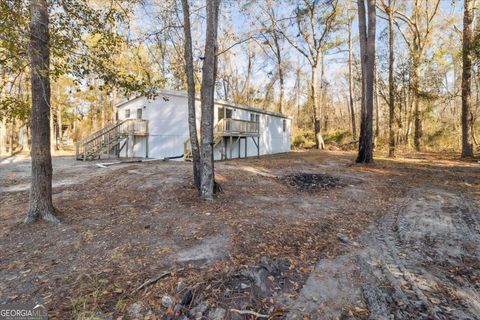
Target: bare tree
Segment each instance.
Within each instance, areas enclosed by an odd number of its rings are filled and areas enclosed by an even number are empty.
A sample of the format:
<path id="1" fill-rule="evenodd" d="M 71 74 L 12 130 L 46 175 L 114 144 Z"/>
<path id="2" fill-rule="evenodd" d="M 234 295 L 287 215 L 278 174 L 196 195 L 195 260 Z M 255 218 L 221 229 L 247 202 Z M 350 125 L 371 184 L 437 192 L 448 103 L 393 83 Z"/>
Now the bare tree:
<path id="1" fill-rule="evenodd" d="M 395 59 L 394 50 L 394 42 L 395 38 L 394 29 L 394 22 L 395 4 L 396 0 L 388 0 L 388 5 L 382 0 L 382 9 L 387 16 L 388 25 L 389 41 L 389 65 L 388 70 L 389 92 L 388 96 L 389 114 L 388 124 L 389 126 L 389 142 L 388 157 L 395 157 L 395 133 L 394 129 L 395 111 L 395 93 L 394 64 Z"/>
<path id="2" fill-rule="evenodd" d="M 420 108 L 420 80 L 419 75 L 422 58 L 426 50 L 428 41 L 432 32 L 433 28 L 432 22 L 437 13 L 439 8 L 440 0 L 413 0 L 412 16 L 410 17 L 398 10 L 395 11 L 396 19 L 404 22 L 407 26 L 410 32 L 411 38 L 406 35 L 397 23 L 398 28 L 404 39 L 409 49 L 412 61 L 411 80 L 412 93 L 413 97 L 412 101 L 414 110 L 414 146 L 418 152 L 421 148 L 421 142 L 423 134 L 422 119 L 423 112 Z M 423 1 L 424 6 L 421 5 Z"/>
<path id="3" fill-rule="evenodd" d="M 278 19 L 277 15 L 274 9 L 274 2 L 270 0 L 266 2 L 266 7 L 264 10 L 265 15 L 267 15 L 269 20 L 268 25 L 260 19 L 263 29 L 263 39 L 265 40 L 264 44 L 265 43 L 273 54 L 277 65 L 277 69 L 279 84 L 280 85 L 279 92 L 279 101 L 276 107 L 276 111 L 282 113 L 284 110 L 285 74 L 285 69 L 284 65 L 282 48 L 281 43 L 282 38 L 280 32 L 274 27 L 277 23 Z"/>
<path id="4" fill-rule="evenodd" d="M 188 120 L 192 158 L 193 168 L 194 184 L 199 191 L 200 189 L 201 176 L 200 155 L 200 151 L 197 133 L 195 101 L 195 89 L 194 68 L 193 57 L 192 40 L 190 18 L 190 8 L 188 0 L 182 0 L 183 15 L 184 21 L 183 27 L 185 36 L 184 43 L 184 48 L 185 70 L 187 81 L 188 107 Z"/>
<path id="5" fill-rule="evenodd" d="M 360 131 L 359 150 L 356 162 L 361 163 L 369 163 L 373 161 L 373 117 L 374 91 L 375 47 L 376 25 L 376 0 L 361 0 L 357 0 L 358 7 L 360 44 L 361 59 L 362 89 L 361 127 Z M 365 1 L 367 2 L 367 12 L 365 8 Z"/>
<path id="6" fill-rule="evenodd" d="M 215 191 L 213 140 L 214 104 L 215 83 L 216 77 L 218 42 L 217 44 L 218 20 L 220 0 L 207 0 L 206 6 L 207 16 L 207 21 L 205 47 L 204 57 L 202 71 L 201 98 L 201 156 L 201 186 L 200 193 L 202 198 L 207 199 L 212 199 Z"/>
<path id="7" fill-rule="evenodd" d="M 349 112 L 351 117 L 352 139 L 355 140 L 357 139 L 357 132 L 355 114 L 354 102 L 353 73 L 353 49 L 352 28 L 352 24 L 354 16 L 349 13 L 348 20 L 348 48 L 349 52 L 348 59 L 348 74 L 349 96 Z"/>
<path id="8" fill-rule="evenodd" d="M 463 62 L 462 73 L 462 113 L 461 117 L 462 129 L 462 157 L 473 157 L 473 136 L 472 132 L 473 124 L 472 99 L 472 62 L 471 53 L 473 42 L 473 33 L 472 29 L 474 17 L 475 0 L 464 0 L 463 37 L 463 43 L 462 58 Z"/>
<path id="9" fill-rule="evenodd" d="M 276 28 L 285 38 L 299 53 L 303 55 L 310 65 L 311 69 L 311 78 L 310 97 L 313 104 L 313 117 L 315 137 L 315 145 L 317 149 L 324 149 L 325 145 L 321 134 L 320 109 L 320 102 L 318 90 L 318 68 L 324 54 L 326 39 L 334 27 L 334 23 L 336 19 L 338 1 L 334 0 L 318 1 L 316 0 L 312 1 L 304 0 L 303 5 L 296 8 L 295 20 L 299 37 L 303 40 L 303 45 L 289 37 L 282 28 Z"/>
<path id="10" fill-rule="evenodd" d="M 31 82 L 32 105 L 31 128 L 32 139 L 31 158 L 32 163 L 30 196 L 29 203 L 29 209 L 26 216 L 25 223 L 29 223 L 39 219 L 43 219 L 57 224 L 58 220 L 54 215 L 55 211 L 52 200 L 52 164 L 50 146 L 50 96 L 51 92 L 50 88 L 49 67 L 50 62 L 49 41 L 49 21 L 47 0 L 31 0 L 30 38 Z"/>

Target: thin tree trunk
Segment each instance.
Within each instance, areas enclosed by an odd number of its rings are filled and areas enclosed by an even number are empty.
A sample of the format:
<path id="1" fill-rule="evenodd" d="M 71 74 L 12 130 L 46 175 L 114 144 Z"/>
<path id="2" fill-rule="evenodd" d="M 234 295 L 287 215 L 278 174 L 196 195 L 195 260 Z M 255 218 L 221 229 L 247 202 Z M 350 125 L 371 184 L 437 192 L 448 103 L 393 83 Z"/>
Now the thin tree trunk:
<path id="1" fill-rule="evenodd" d="M 201 188 L 200 193 L 202 198 L 207 199 L 212 199 L 215 191 L 213 136 L 214 106 L 214 98 L 217 62 L 217 39 L 218 19 L 220 0 L 207 0 L 206 10 L 207 12 L 207 22 L 205 46 L 204 58 L 202 70 L 201 101 L 201 138 L 202 142 L 201 149 Z"/>
<path id="2" fill-rule="evenodd" d="M 31 67 L 32 113 L 31 120 L 32 142 L 31 154 L 32 168 L 31 177 L 32 175 L 29 203 L 29 209 L 26 216 L 25 223 L 29 223 L 41 218 L 51 222 L 58 222 L 58 220 L 54 215 L 55 211 L 52 200 L 52 165 L 50 149 L 50 125 L 49 127 L 50 107 L 49 48 L 49 22 L 47 0 L 31 0 L 30 45 L 29 51 L 31 60 Z"/>
<path id="3" fill-rule="evenodd" d="M 299 127 L 300 109 L 300 69 L 297 65 L 296 74 L 295 91 L 296 101 L 297 117 L 296 119 L 297 123 L 297 127 Z"/>
<path id="4" fill-rule="evenodd" d="M 311 95 L 311 99 L 313 103 L 313 120 L 314 124 L 315 144 L 315 148 L 323 150 L 325 147 L 323 139 L 320 130 L 320 121 L 318 113 L 319 107 L 318 96 L 317 92 L 318 84 L 318 74 L 317 76 L 318 70 L 317 66 L 316 64 L 312 66 Z"/>
<path id="5" fill-rule="evenodd" d="M 280 88 L 279 97 L 279 103 L 278 103 L 276 111 L 280 113 L 284 112 L 283 111 L 284 90 L 284 73 L 282 59 L 280 46 L 278 40 L 278 36 L 276 32 L 274 30 L 273 34 L 273 38 L 276 52 L 277 64 L 279 79 Z"/>
<path id="6" fill-rule="evenodd" d="M 352 22 L 350 19 L 349 24 L 348 31 L 349 53 L 348 64 L 349 76 L 348 74 L 349 80 L 349 104 L 351 120 L 352 135 L 352 139 L 355 140 L 357 139 L 355 113 L 354 107 L 353 88 L 353 51 L 352 28 Z"/>
<path id="7" fill-rule="evenodd" d="M 375 141 L 374 146 L 376 143 L 376 139 L 378 138 L 379 134 L 379 102 L 378 95 L 379 97 L 378 90 L 378 75 L 377 64 L 375 60 L 374 73 L 374 94 L 375 104 L 374 102 L 375 108 L 375 131 L 374 135 Z"/>
<path id="8" fill-rule="evenodd" d="M 422 113 L 420 109 L 420 102 L 419 79 L 420 58 L 418 52 L 419 50 L 417 45 L 415 45 L 413 61 L 412 80 L 412 88 L 414 111 L 414 146 L 417 152 L 421 150 L 421 142 L 423 134 L 422 117 Z"/>
<path id="9" fill-rule="evenodd" d="M 394 129 L 395 109 L 395 94 L 394 71 L 393 69 L 394 65 L 394 26 L 392 4 L 392 0 L 389 0 L 389 5 L 387 9 L 388 18 L 389 42 L 389 148 L 388 157 L 395 157 L 395 133 Z"/>
<path id="10" fill-rule="evenodd" d="M 362 65 L 362 117 L 358 156 L 356 160 L 359 163 L 368 163 L 373 161 L 373 120 L 374 90 L 374 75 L 375 53 L 376 14 L 376 0 L 367 0 L 367 8 L 368 12 L 365 11 L 365 0 L 358 0 L 359 27 L 361 59 Z M 367 31 L 366 14 L 368 14 L 368 29 Z"/>
<path id="11" fill-rule="evenodd" d="M 10 155 L 13 155 L 14 153 L 14 142 L 15 130 L 16 122 L 15 124 L 15 119 L 13 119 L 11 125 L 10 135 L 9 139 L 10 143 L 9 149 Z"/>
<path id="12" fill-rule="evenodd" d="M 244 99 L 243 103 L 248 104 L 246 105 L 250 104 L 250 96 L 251 92 L 250 87 L 250 82 L 253 65 L 253 60 L 252 62 L 253 57 L 249 54 L 248 55 L 247 73 L 243 88 L 242 89 L 242 97 L 240 98 Z"/>
<path id="13" fill-rule="evenodd" d="M 57 150 L 63 149 L 62 148 L 62 140 L 63 136 L 62 129 L 62 117 L 61 112 L 60 105 L 57 105 L 56 109 L 57 135 L 56 139 L 57 143 Z"/>
<path id="14" fill-rule="evenodd" d="M 30 150 L 29 139 L 29 130 L 27 122 L 22 125 L 23 129 L 23 151 L 28 151 Z"/>
<path id="15" fill-rule="evenodd" d="M 1 119 L 0 130 L 0 155 L 5 154 L 7 153 L 6 138 L 6 131 L 7 129 L 5 117 Z"/>
<path id="16" fill-rule="evenodd" d="M 463 34 L 463 42 L 462 59 L 463 63 L 462 72 L 462 115 L 461 119 L 462 127 L 462 158 L 473 157 L 473 133 L 472 129 L 473 125 L 472 100 L 471 94 L 472 70 L 472 61 L 470 56 L 473 40 L 473 34 L 472 30 L 474 14 L 475 0 L 464 0 L 464 17 L 463 21 L 464 25 Z"/>
<path id="17" fill-rule="evenodd" d="M 185 41 L 184 48 L 185 70 L 187 78 L 188 106 L 188 119 L 192 159 L 194 183 L 195 187 L 200 191 L 201 174 L 200 169 L 201 169 L 200 162 L 200 151 L 197 133 L 195 97 L 195 85 L 194 72 L 192 42 L 190 18 L 190 9 L 188 0 L 182 0 L 183 13 L 184 17 L 184 25 Z"/>

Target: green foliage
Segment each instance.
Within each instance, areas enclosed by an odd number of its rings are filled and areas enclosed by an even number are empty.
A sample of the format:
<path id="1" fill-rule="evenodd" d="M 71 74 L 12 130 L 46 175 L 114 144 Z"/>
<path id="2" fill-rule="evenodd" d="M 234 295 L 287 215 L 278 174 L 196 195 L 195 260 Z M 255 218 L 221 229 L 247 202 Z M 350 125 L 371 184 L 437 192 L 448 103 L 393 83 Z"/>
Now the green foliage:
<path id="1" fill-rule="evenodd" d="M 21 99 L 17 97 L 7 97 L 0 99 L 0 120 L 5 119 L 7 123 L 11 122 L 15 119 L 19 119 L 22 123 L 26 123 L 29 120 L 31 111 L 31 106 L 30 101 Z"/>
<path id="2" fill-rule="evenodd" d="M 315 136 L 313 130 L 309 130 L 297 129 L 292 135 L 292 140 L 291 142 L 293 147 L 297 149 L 304 148 L 309 149 L 307 148 L 312 148 L 315 144 Z"/>
<path id="3" fill-rule="evenodd" d="M 352 140 L 352 136 L 350 132 L 349 131 L 339 130 L 335 130 L 337 131 L 330 132 L 324 135 L 324 142 L 327 144 L 332 144 L 341 145 L 349 142 Z"/>

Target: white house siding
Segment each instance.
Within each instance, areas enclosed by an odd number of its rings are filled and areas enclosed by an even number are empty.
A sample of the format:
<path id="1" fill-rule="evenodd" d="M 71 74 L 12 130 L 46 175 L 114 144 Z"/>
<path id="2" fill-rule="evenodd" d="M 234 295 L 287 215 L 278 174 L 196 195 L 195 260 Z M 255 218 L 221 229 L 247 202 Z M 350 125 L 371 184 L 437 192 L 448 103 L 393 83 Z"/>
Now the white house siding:
<path id="1" fill-rule="evenodd" d="M 183 153 L 183 143 L 189 138 L 188 129 L 188 111 L 185 98 L 174 96 L 160 95 L 154 100 L 148 100 L 145 98 L 140 98 L 126 103 L 118 108 L 119 116 L 119 120 L 125 119 L 125 109 L 130 109 L 130 118 L 136 118 L 136 110 L 142 107 L 142 119 L 148 120 L 148 126 L 149 132 L 148 139 L 148 157 L 153 158 L 157 158 L 181 156 Z M 136 137 L 133 152 L 129 152 L 129 156 L 142 157 L 146 156 L 146 137 Z M 125 150 L 122 150 L 121 156 L 125 156 Z M 133 149 L 129 147 L 129 151 Z"/>
<path id="2" fill-rule="evenodd" d="M 184 153 L 184 142 L 189 138 L 187 97 L 183 94 L 168 93 L 157 96 L 155 100 L 148 100 L 142 97 L 132 100 L 121 105 L 117 108 L 119 121 L 125 119 L 125 110 L 130 109 L 130 118 L 136 118 L 138 109 L 142 108 L 142 119 L 149 120 L 148 153 L 148 158 L 178 157 Z M 238 106 L 232 106 L 228 104 L 216 103 L 214 117 L 215 124 L 218 120 L 218 111 L 221 106 L 233 109 L 232 119 L 250 120 L 250 113 L 259 114 L 260 132 L 260 155 L 284 152 L 290 151 L 290 139 L 291 119 L 244 109 Z M 146 157 L 146 137 L 136 137 L 134 145 L 132 140 L 128 148 L 130 157 Z M 245 156 L 245 140 L 241 138 L 241 144 L 235 142 L 235 137 L 231 156 L 236 159 L 240 147 L 241 158 Z M 257 148 L 251 136 L 247 140 L 247 156 L 257 156 Z M 221 158 L 220 146 L 215 149 L 214 157 L 217 161 Z M 200 126 L 200 106 L 197 100 L 197 125 Z M 227 141 L 227 156 L 230 156 L 230 146 Z M 286 120 L 286 129 L 283 133 L 283 120 Z M 120 156 L 125 156 L 125 147 Z"/>
<path id="3" fill-rule="evenodd" d="M 290 152 L 290 135 L 291 119 L 262 113 L 259 111 L 246 110 L 239 107 L 231 106 L 229 105 L 217 104 L 217 109 L 215 113 L 215 122 L 217 122 L 218 116 L 218 110 L 220 106 L 231 108 L 233 112 L 232 119 L 249 120 L 252 113 L 259 115 L 260 141 L 260 155 L 286 152 Z M 235 136 L 233 139 L 232 158 L 238 157 L 239 146 L 241 158 L 245 156 L 245 141 L 242 139 L 237 142 Z M 247 140 L 247 156 L 257 156 L 257 146 L 253 140 L 257 141 L 257 137 L 249 137 Z M 230 157 L 230 148 L 229 141 L 227 141 L 227 156 Z M 217 147 L 215 159 L 220 159 L 220 151 Z M 286 129 L 283 133 L 283 121 L 286 121 Z"/>

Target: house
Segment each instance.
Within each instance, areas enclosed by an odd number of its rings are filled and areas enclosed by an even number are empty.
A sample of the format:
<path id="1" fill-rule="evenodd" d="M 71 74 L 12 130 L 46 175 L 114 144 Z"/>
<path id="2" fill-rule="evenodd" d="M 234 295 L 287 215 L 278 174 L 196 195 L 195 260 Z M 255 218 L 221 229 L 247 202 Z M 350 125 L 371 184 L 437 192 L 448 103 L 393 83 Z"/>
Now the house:
<path id="1" fill-rule="evenodd" d="M 103 154 L 125 157 L 168 158 L 187 158 L 191 156 L 189 138 L 187 93 L 178 91 L 161 90 L 154 100 L 141 96 L 116 105 L 116 122 L 106 127 L 77 143 L 77 159 L 86 160 L 98 158 Z M 216 101 L 214 116 L 214 159 L 219 160 L 255 156 L 286 152 L 290 151 L 291 129 L 291 118 L 279 113 L 222 101 Z M 196 101 L 197 127 L 200 128 L 200 102 Z"/>

